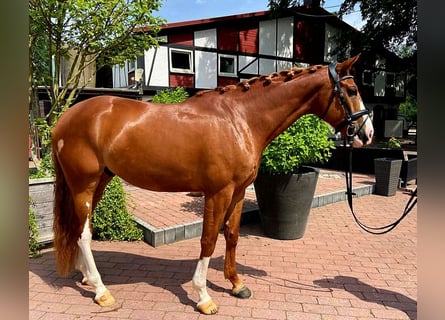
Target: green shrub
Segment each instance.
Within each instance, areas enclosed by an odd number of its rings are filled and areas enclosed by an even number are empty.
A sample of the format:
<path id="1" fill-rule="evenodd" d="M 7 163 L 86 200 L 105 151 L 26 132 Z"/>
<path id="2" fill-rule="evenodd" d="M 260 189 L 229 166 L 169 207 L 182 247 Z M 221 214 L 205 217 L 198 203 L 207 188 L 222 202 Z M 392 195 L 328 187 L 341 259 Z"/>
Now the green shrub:
<path id="1" fill-rule="evenodd" d="M 402 114 L 406 116 L 408 121 L 412 122 L 416 122 L 417 120 L 417 102 L 414 96 L 408 94 L 405 101 L 399 105 L 399 113 Z"/>
<path id="2" fill-rule="evenodd" d="M 38 238 L 39 234 L 37 226 L 37 222 L 35 214 L 33 210 L 31 209 L 34 204 L 32 200 L 29 196 L 29 214 L 28 218 L 29 232 L 28 244 L 29 246 L 29 257 L 36 257 L 40 255 L 40 246 L 38 242 Z"/>
<path id="3" fill-rule="evenodd" d="M 123 191 L 123 186 L 119 178 L 115 176 L 106 187 L 104 194 L 94 211 L 92 219 L 93 227 L 93 234 L 95 239 L 100 240 L 113 240 L 130 241 L 141 240 L 143 237 L 143 232 L 137 225 L 128 211 L 126 203 L 127 194 Z"/>
<path id="4" fill-rule="evenodd" d="M 399 149 L 401 148 L 401 144 L 400 140 L 399 140 L 396 138 L 392 136 L 388 141 L 388 148 L 393 149 Z"/>
<path id="5" fill-rule="evenodd" d="M 332 155 L 331 150 L 335 148 L 334 142 L 328 138 L 332 131 L 331 126 L 326 122 L 320 119 L 316 115 L 308 114 L 301 117 L 282 133 L 273 140 L 263 151 L 262 158 L 259 170 L 261 173 L 276 174 L 286 174 L 298 172 L 298 168 L 303 165 L 327 162 Z"/>
<path id="6" fill-rule="evenodd" d="M 55 176 L 53 175 L 55 175 L 53 166 L 51 153 L 48 153 L 44 155 L 44 156 L 41 160 L 40 165 L 38 170 L 34 169 L 30 169 L 29 172 L 29 178 L 31 179 L 44 178 L 50 178 Z"/>
<path id="7" fill-rule="evenodd" d="M 124 240 L 128 241 L 139 240 L 143 239 L 143 231 L 137 227 L 137 223 L 133 220 L 126 207 L 126 196 L 119 178 L 114 177 L 107 186 L 103 196 L 97 206 L 93 215 L 93 219 L 94 235 L 97 240 Z M 42 160 L 39 170 L 29 170 L 29 179 L 54 177 L 54 171 L 51 159 L 51 154 L 47 154 Z M 29 241 L 30 255 L 38 254 L 40 246 L 37 243 L 38 234 L 35 221 L 35 217 L 31 210 L 31 204 L 30 202 L 30 232 Z M 35 229 L 31 229 L 35 224 Z"/>
<path id="8" fill-rule="evenodd" d="M 177 87 L 174 89 L 169 88 L 162 90 L 153 97 L 152 102 L 157 103 L 167 104 L 170 103 L 176 103 L 181 102 L 188 98 L 188 94 L 183 87 Z"/>

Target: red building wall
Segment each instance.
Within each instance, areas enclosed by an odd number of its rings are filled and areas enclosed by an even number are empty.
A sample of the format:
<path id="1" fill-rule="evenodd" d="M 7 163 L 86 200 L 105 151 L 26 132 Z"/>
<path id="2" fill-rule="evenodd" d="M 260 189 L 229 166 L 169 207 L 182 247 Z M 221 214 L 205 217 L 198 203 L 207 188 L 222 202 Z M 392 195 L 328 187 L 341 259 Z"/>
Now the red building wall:
<path id="1" fill-rule="evenodd" d="M 238 33 L 238 28 L 236 27 L 232 27 L 228 28 L 221 28 L 217 29 L 218 49 L 223 50 L 238 51 L 239 45 L 238 38 L 239 40 Z"/>
<path id="2" fill-rule="evenodd" d="M 168 41 L 169 43 L 173 43 L 185 45 L 193 46 L 193 39 L 194 35 L 193 32 L 188 32 L 190 33 L 186 33 L 170 34 L 168 37 Z"/>
<path id="3" fill-rule="evenodd" d="M 227 77 L 223 77 L 219 76 L 217 80 L 217 86 L 219 87 L 223 87 L 231 84 L 235 84 L 239 82 L 238 79 L 238 78 Z"/>
<path id="4" fill-rule="evenodd" d="M 294 32 L 294 59 L 307 62 L 311 64 L 318 63 L 319 61 L 323 61 L 324 49 L 324 22 L 318 22 L 297 20 L 295 23 Z"/>
<path id="5" fill-rule="evenodd" d="M 257 21 L 256 23 L 252 23 L 241 26 L 239 32 L 239 51 L 242 53 L 247 53 L 254 54 L 258 53 L 258 43 L 259 25 Z"/>
<path id="6" fill-rule="evenodd" d="M 194 76 L 192 75 L 188 75 L 180 74 L 170 73 L 169 78 L 170 87 L 177 87 L 179 86 L 189 88 L 193 88 L 195 87 L 194 82 Z"/>

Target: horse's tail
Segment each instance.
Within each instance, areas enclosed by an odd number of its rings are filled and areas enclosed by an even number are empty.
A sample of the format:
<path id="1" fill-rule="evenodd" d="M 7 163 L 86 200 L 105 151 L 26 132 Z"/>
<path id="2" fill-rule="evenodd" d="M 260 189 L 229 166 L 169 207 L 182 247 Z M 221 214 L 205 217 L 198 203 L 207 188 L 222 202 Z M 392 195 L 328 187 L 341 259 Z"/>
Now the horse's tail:
<path id="1" fill-rule="evenodd" d="M 60 275 L 65 276 L 74 269 L 79 250 L 77 242 L 81 231 L 81 222 L 75 211 L 72 194 L 68 186 L 61 166 L 55 150 L 53 148 L 52 155 L 55 174 L 54 199 L 54 220 L 53 224 L 55 253 L 56 259 L 57 269 Z"/>

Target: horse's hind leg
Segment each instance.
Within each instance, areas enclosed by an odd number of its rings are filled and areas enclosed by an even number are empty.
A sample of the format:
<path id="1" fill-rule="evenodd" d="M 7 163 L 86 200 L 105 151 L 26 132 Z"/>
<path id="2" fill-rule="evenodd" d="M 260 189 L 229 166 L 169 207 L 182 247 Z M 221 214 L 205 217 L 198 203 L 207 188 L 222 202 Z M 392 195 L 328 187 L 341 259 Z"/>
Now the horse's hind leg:
<path id="1" fill-rule="evenodd" d="M 91 214 L 86 219 L 81 236 L 78 241 L 78 245 L 79 245 L 82 256 L 80 259 L 83 260 L 84 266 L 84 280 L 87 279 L 87 283 L 95 287 L 96 294 L 94 299 L 99 305 L 104 306 L 109 306 L 114 304 L 115 300 L 103 283 L 100 275 L 97 269 L 92 252 L 91 247 L 92 234 L 91 229 Z"/>
<path id="2" fill-rule="evenodd" d="M 103 194 L 104 191 L 107 185 L 113 177 L 114 176 L 109 174 L 105 172 L 104 172 L 101 177 L 99 182 L 94 193 L 92 206 L 92 210 L 93 212 Z M 87 285 L 93 285 L 88 279 L 86 262 L 83 256 L 82 250 L 80 250 L 78 256 L 76 265 L 76 269 L 80 271 L 82 273 L 83 277 L 81 283 Z"/>
<path id="3" fill-rule="evenodd" d="M 77 263 L 77 268 L 82 272 L 83 276 L 82 283 L 94 286 L 96 295 L 94 299 L 100 306 L 109 306 L 115 303 L 115 300 L 103 283 L 95 263 L 91 248 L 92 234 L 92 227 L 91 222 L 92 212 L 103 193 L 106 186 L 112 177 L 104 173 L 101 177 L 95 189 L 94 195 L 91 196 L 89 192 L 82 193 L 75 197 L 75 206 L 87 214 L 81 216 L 86 217 L 84 223 L 82 232 L 78 242 L 80 250 Z"/>
<path id="4" fill-rule="evenodd" d="M 239 234 L 240 220 L 242 212 L 244 193 L 239 201 L 235 205 L 233 211 L 226 216 L 224 228 L 224 234 L 226 242 L 226 252 L 225 257 L 224 272 L 225 278 L 231 281 L 232 285 L 232 294 L 239 298 L 248 298 L 251 296 L 251 292 L 244 284 L 239 278 L 237 273 L 236 266 L 236 247 L 238 242 Z"/>

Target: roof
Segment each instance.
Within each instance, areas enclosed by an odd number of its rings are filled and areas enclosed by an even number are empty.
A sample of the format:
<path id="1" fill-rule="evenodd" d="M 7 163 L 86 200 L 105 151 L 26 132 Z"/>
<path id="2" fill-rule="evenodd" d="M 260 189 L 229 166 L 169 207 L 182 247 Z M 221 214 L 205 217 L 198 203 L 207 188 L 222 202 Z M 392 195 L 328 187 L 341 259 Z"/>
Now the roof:
<path id="1" fill-rule="evenodd" d="M 252 19 L 259 19 L 267 17 L 270 15 L 270 11 L 266 10 L 267 11 L 260 11 L 240 14 L 193 20 L 170 23 L 161 26 L 161 30 L 167 31 L 171 29 L 184 28 L 198 26 L 220 24 L 228 21 Z M 354 27 L 348 24 L 333 14 L 320 7 L 312 7 L 299 6 L 286 9 L 279 17 L 286 17 L 294 15 L 297 15 L 309 18 L 320 18 L 329 19 L 331 23 L 338 24 L 344 27 L 355 29 Z M 141 27 L 140 31 L 149 31 L 151 27 Z"/>

